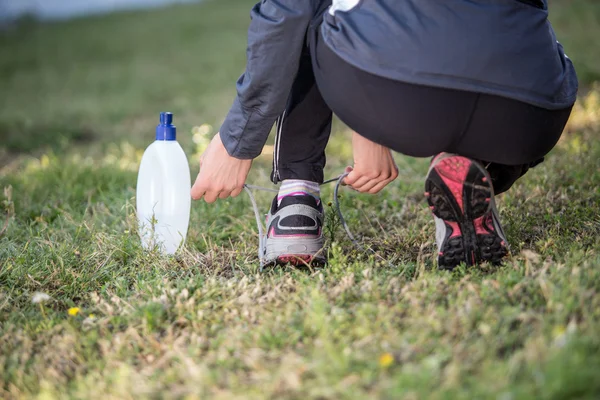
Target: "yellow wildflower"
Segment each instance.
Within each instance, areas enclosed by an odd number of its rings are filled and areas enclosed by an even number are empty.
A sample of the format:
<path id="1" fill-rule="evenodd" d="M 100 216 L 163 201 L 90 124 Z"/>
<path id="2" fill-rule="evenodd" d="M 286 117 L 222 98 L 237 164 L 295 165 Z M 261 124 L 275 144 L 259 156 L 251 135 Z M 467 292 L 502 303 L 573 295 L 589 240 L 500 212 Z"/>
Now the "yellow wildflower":
<path id="1" fill-rule="evenodd" d="M 383 353 L 379 358 L 379 364 L 382 368 L 386 368 L 392 365 L 394 361 L 394 356 L 389 353 Z"/>
<path id="2" fill-rule="evenodd" d="M 554 338 L 564 336 L 567 331 L 566 327 L 563 325 L 559 325 L 554 327 L 552 333 Z"/>
<path id="3" fill-rule="evenodd" d="M 68 313 L 71 316 L 77 316 L 79 314 L 80 310 L 80 308 L 78 307 L 71 307 L 73 308 L 69 308 Z"/>

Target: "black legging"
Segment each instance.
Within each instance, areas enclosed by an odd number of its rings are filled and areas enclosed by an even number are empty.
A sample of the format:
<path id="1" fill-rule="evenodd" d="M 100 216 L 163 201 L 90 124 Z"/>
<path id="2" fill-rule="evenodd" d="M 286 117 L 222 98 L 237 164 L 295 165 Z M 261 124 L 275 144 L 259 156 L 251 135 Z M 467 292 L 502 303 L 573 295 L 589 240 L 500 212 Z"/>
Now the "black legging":
<path id="1" fill-rule="evenodd" d="M 325 162 L 325 150 L 331 131 L 332 110 L 349 127 L 370 140 L 409 156 L 430 157 L 442 152 L 451 152 L 482 161 L 492 176 L 496 194 L 505 191 L 533 165 L 539 163 L 558 141 L 572 109 L 548 110 L 510 99 L 486 94 L 410 84 L 373 75 L 354 67 L 340 58 L 323 43 L 317 23 L 309 31 L 309 46 L 303 55 L 284 115 L 279 127 L 275 156 L 276 173 L 272 176 L 274 182 L 285 179 L 301 179 L 322 182 Z"/>

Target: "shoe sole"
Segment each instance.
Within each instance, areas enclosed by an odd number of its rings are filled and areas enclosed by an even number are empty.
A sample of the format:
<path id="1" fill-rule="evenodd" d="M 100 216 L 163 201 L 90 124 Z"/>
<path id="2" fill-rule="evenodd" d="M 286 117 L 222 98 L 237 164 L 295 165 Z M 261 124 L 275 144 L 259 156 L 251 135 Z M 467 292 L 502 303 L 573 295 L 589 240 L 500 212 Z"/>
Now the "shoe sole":
<path id="1" fill-rule="evenodd" d="M 285 265 L 290 264 L 295 266 L 312 265 L 322 265 L 326 264 L 326 259 L 323 253 L 323 243 L 324 241 L 322 237 L 312 238 L 294 238 L 296 237 L 284 238 L 279 237 L 275 238 L 267 238 L 265 245 L 265 265 Z"/>
<path id="2" fill-rule="evenodd" d="M 430 170 L 425 183 L 425 196 L 433 214 L 445 222 L 447 230 L 446 237 L 443 242 L 438 255 L 438 268 L 443 269 L 452 269 L 464 261 L 468 265 L 475 265 L 481 262 L 488 262 L 497 266 L 508 253 L 505 241 L 495 229 L 487 222 L 491 213 L 493 190 L 490 177 L 485 168 L 478 163 L 465 157 L 457 156 L 450 156 L 439 161 Z"/>
<path id="3" fill-rule="evenodd" d="M 308 265 L 315 266 L 322 266 L 326 264 L 326 260 L 321 257 L 317 257 L 310 255 L 279 255 L 274 262 L 274 264 L 279 265 L 287 265 L 289 264 L 297 267 L 302 266 Z"/>

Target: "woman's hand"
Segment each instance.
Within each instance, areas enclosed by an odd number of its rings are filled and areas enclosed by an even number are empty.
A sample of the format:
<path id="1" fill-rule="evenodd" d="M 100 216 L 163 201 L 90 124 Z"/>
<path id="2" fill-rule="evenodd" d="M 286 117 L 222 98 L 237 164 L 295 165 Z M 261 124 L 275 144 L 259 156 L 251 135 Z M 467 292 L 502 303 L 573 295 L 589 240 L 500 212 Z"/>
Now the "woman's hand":
<path id="1" fill-rule="evenodd" d="M 191 195 L 194 200 L 203 199 L 208 203 L 212 203 L 218 198 L 224 199 L 230 196 L 235 197 L 241 193 L 253 160 L 244 160 L 231 157 L 227 152 L 220 138 L 220 134 L 216 134 L 205 151 L 200 158 L 200 170 L 195 182 L 191 190 Z"/>
<path id="2" fill-rule="evenodd" d="M 344 183 L 350 186 L 359 192 L 375 194 L 381 190 L 398 176 L 398 170 L 392 156 L 391 152 L 388 148 L 373 142 L 365 138 L 354 132 L 352 140 L 354 163 L 354 167 L 346 167 L 346 172 L 350 172 L 348 176 L 344 179 Z"/>

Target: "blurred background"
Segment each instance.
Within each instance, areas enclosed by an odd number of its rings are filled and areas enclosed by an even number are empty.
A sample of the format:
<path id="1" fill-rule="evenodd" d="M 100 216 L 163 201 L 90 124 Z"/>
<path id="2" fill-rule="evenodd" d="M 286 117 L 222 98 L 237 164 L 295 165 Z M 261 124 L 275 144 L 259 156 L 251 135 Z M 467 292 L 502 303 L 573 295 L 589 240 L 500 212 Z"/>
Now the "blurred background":
<path id="1" fill-rule="evenodd" d="M 246 0 L 197 1 L 181 0 L 103 0 L 71 1 L 49 0 L 0 0 L 0 144 L 0 165 L 5 166 L 24 156 L 38 156 L 43 152 L 75 153 L 95 157 L 107 153 L 107 146 L 130 144 L 140 151 L 153 140 L 153 132 L 160 111 L 173 111 L 184 149 L 194 152 L 196 146 L 192 140 L 195 133 L 213 134 L 213 126 L 223 118 L 234 96 L 236 79 L 243 70 L 245 58 L 245 34 L 249 21 L 249 11 L 254 2 Z M 196 142 L 201 146 L 203 137 L 196 135 Z"/>
<path id="2" fill-rule="evenodd" d="M 69 0 L 0 0 L 0 18 L 5 21 L 13 20 L 28 15 L 34 18 L 47 21 L 54 20 L 62 20 L 77 17 L 95 14 L 104 14 L 118 11 L 140 9 L 158 7 L 174 3 L 187 3 L 201 1 L 199 0 L 89 0 L 85 1 Z"/>

